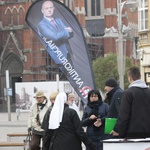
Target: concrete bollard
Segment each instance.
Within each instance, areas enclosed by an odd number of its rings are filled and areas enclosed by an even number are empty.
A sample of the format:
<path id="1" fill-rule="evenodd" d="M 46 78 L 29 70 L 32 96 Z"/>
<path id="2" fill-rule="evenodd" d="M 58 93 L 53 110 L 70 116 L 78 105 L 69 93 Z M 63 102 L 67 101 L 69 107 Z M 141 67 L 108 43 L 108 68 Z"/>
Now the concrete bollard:
<path id="1" fill-rule="evenodd" d="M 19 120 L 20 113 L 20 109 L 17 108 L 16 111 L 17 116 L 17 120 Z"/>

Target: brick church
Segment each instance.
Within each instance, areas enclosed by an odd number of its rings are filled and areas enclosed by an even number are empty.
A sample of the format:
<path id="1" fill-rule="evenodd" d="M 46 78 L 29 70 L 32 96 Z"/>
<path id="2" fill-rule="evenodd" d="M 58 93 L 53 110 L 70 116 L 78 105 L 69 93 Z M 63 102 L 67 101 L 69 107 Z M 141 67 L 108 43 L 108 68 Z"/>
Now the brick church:
<path id="1" fill-rule="evenodd" d="M 59 74 L 60 80 L 67 80 L 63 74 L 58 67 L 49 56 L 39 40 L 31 29 L 25 21 L 25 17 L 29 7 L 35 0 L 0 0 L 0 109 L 5 108 L 7 104 L 6 99 L 5 93 L 6 83 L 6 70 L 9 70 L 10 86 L 12 89 L 13 96 L 11 98 L 11 105 L 15 107 L 15 82 L 29 82 L 52 81 L 56 81 L 56 74 Z M 116 53 L 116 45 L 114 44 L 116 39 L 117 25 L 117 0 L 59 0 L 63 3 L 69 7 L 73 11 L 80 23 L 83 29 L 84 34 L 86 39 L 91 60 L 93 60 L 100 56 L 106 56 L 110 52 Z M 126 55 L 131 57 L 132 59 L 136 59 L 136 54 L 137 36 L 137 11 L 133 12 L 129 10 L 125 9 L 123 12 L 123 23 L 125 27 L 129 26 L 132 30 L 126 37 Z M 128 18 L 126 16 L 128 12 Z"/>

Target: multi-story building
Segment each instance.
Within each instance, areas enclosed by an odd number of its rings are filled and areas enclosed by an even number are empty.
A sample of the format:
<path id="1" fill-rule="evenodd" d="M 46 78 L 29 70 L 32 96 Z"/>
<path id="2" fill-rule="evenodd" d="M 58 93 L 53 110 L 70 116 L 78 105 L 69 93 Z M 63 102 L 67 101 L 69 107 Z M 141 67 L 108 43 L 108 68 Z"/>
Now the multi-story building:
<path id="1" fill-rule="evenodd" d="M 60 74 L 60 80 L 65 80 L 65 76 L 61 72 L 58 67 L 49 56 L 39 40 L 27 24 L 26 25 L 25 18 L 26 14 L 29 7 L 35 0 L 0 0 L 0 106 L 6 106 L 5 95 L 4 89 L 6 88 L 6 76 L 5 74 L 6 70 L 9 70 L 10 82 L 10 86 L 13 90 L 13 95 L 11 98 L 11 104 L 15 104 L 15 82 L 30 82 L 56 80 L 56 74 Z M 72 10 L 80 22 L 83 29 L 84 33 L 88 46 L 89 53 L 92 61 L 93 60 L 100 56 L 104 56 L 110 52 L 116 53 L 116 43 L 118 27 L 117 26 L 117 0 L 60 0 Z M 123 9 L 123 23 L 124 27 L 130 27 L 132 31 L 125 33 L 124 37 L 126 40 L 126 55 L 130 56 L 134 61 L 136 58 L 137 30 L 137 11 L 131 11 L 127 9 Z"/>
<path id="2" fill-rule="evenodd" d="M 140 0 L 139 3 L 139 20 L 138 18 L 139 22 L 139 47 L 138 52 L 139 54 L 141 67 L 142 79 L 145 80 L 148 85 L 150 85 L 150 14 L 149 16 L 150 10 L 150 0 Z"/>

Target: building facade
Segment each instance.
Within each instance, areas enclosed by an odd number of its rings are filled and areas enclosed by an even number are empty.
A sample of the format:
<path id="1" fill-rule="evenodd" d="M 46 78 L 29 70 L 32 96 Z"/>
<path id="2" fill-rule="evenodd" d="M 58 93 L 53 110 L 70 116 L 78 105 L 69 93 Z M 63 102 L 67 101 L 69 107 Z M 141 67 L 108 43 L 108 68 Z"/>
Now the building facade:
<path id="1" fill-rule="evenodd" d="M 139 22 L 139 44 L 138 55 L 139 53 L 141 67 L 142 79 L 146 81 L 146 82 L 150 87 L 150 14 L 149 16 L 150 10 L 150 0 L 140 0 L 139 3 L 139 20 L 138 18 Z"/>
<path id="2" fill-rule="evenodd" d="M 51 81 L 56 81 L 56 74 L 59 74 L 60 80 L 67 80 L 63 74 L 58 67 L 49 56 L 41 43 L 33 32 L 25 22 L 25 18 L 27 11 L 30 6 L 35 0 L 0 0 L 0 108 L 6 108 L 6 95 L 5 91 L 6 85 L 6 70 L 10 71 L 9 72 L 10 82 L 10 87 L 12 87 L 12 93 L 11 102 L 12 108 L 15 108 L 15 104 L 16 100 L 15 95 L 15 82 L 28 82 Z M 93 60 L 100 56 L 104 56 L 110 52 L 116 53 L 116 48 L 117 30 L 117 0 L 60 0 L 72 10 L 78 19 L 82 26 L 87 43 L 90 56 L 91 60 Z M 125 33 L 126 45 L 126 55 L 130 56 L 133 61 L 137 59 L 136 55 L 137 35 L 137 12 L 126 9 L 123 9 L 123 23 L 124 27 L 130 27 L 132 32 Z"/>

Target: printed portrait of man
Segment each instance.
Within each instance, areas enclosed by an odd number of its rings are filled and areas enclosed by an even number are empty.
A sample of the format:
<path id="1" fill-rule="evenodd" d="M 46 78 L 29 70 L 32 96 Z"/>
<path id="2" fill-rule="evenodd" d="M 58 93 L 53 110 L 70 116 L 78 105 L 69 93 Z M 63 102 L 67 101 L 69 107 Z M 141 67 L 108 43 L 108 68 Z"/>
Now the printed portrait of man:
<path id="1" fill-rule="evenodd" d="M 37 28 L 39 35 L 47 44 L 47 48 L 48 52 L 55 62 L 57 64 L 61 64 L 62 62 L 62 58 L 66 58 L 71 64 L 71 60 L 70 58 L 72 54 L 72 51 L 69 42 L 69 40 L 72 36 L 73 38 L 73 33 L 72 28 L 65 25 L 61 19 L 61 18 L 55 17 L 54 13 L 55 9 L 54 3 L 51 1 L 46 1 L 42 4 L 41 11 L 43 15 L 43 16 L 42 20 L 38 23 Z"/>
<path id="2" fill-rule="evenodd" d="M 86 27 L 82 27 L 76 15 L 68 6 L 61 2 L 56 0 L 40 0 L 36 1 L 30 6 L 26 16 L 26 21 L 27 23 L 35 33 L 52 59 L 57 65 L 67 78 L 71 85 L 79 95 L 81 95 L 82 99 L 86 102 L 84 93 L 86 88 L 89 87 L 93 89 L 95 85 L 93 75 L 92 67 L 86 40 L 84 32 L 86 30 L 82 30 Z"/>

